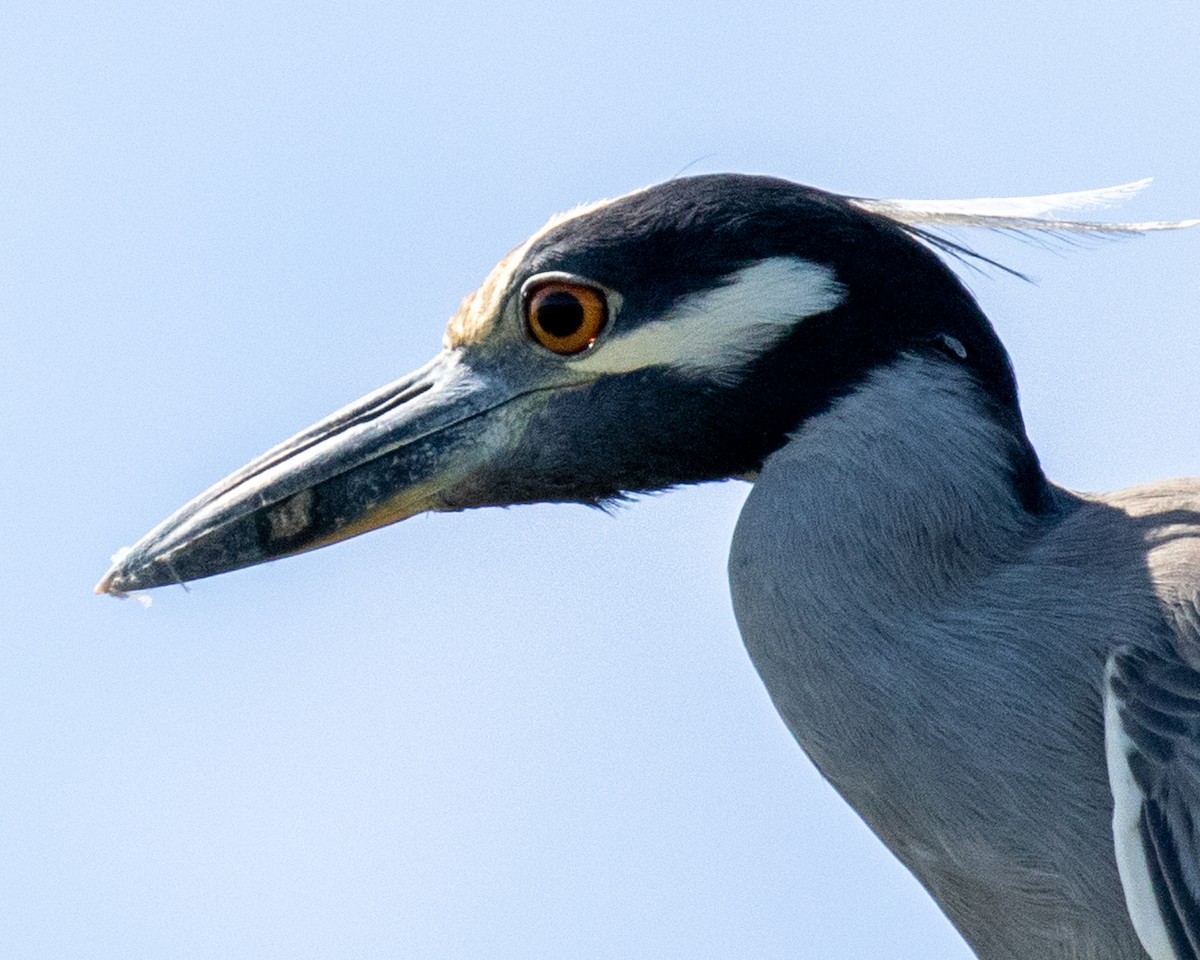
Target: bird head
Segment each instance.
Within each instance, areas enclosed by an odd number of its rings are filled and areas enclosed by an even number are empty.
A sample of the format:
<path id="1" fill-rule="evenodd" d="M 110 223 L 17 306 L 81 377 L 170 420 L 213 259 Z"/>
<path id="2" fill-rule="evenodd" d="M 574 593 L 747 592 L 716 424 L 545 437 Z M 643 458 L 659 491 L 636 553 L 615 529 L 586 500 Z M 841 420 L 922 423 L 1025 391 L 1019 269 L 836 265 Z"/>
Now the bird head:
<path id="1" fill-rule="evenodd" d="M 116 560 L 96 590 L 115 594 L 201 578 L 320 547 L 420 513 L 549 501 L 598 505 L 639 492 L 757 473 L 765 460 L 808 420 L 860 385 L 871 372 L 905 354 L 933 352 L 969 369 L 984 401 L 1024 441 L 1013 376 L 1003 348 L 967 290 L 913 229 L 861 202 L 774 178 L 713 174 L 675 180 L 557 217 L 502 260 L 450 320 L 442 350 L 428 365 L 345 408 L 264 454 L 183 507 Z"/>

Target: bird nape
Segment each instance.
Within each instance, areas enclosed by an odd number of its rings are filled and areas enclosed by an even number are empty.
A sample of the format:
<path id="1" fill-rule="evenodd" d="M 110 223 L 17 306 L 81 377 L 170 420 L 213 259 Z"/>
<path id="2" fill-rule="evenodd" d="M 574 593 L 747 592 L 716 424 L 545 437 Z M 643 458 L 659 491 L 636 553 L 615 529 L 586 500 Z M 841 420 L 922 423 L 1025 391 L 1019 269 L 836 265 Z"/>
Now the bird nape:
<path id="1" fill-rule="evenodd" d="M 450 321 L 442 350 L 429 364 L 282 443 L 195 499 L 118 557 L 96 590 L 115 595 L 204 577 L 314 549 L 423 512 L 549 501 L 600 504 L 637 493 L 736 476 L 755 480 L 735 532 L 729 571 L 735 610 L 745 644 L 781 716 L 818 768 L 919 880 L 983 960 L 1200 960 L 1200 481 L 1171 481 L 1103 496 L 1079 496 L 1047 481 L 1026 435 L 1007 352 L 970 294 L 933 248 L 963 256 L 964 249 L 927 231 L 938 226 L 1135 234 L 1197 223 L 1100 224 L 1052 219 L 1050 212 L 1117 200 L 1144 184 L 1046 197 L 930 202 L 853 199 L 763 176 L 713 175 L 678 179 L 557 217 L 504 258 Z"/>

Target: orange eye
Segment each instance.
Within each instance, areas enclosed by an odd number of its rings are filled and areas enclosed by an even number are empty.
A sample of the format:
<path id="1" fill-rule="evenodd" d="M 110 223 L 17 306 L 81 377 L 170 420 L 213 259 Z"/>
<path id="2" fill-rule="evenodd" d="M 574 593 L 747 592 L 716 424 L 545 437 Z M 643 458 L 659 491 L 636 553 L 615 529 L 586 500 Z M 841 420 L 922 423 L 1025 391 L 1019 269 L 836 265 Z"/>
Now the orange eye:
<path id="1" fill-rule="evenodd" d="M 607 318 L 607 306 L 603 292 L 584 284 L 567 281 L 551 281 L 538 286 L 529 293 L 525 305 L 526 322 L 531 335 L 540 345 L 557 354 L 568 355 L 582 352 L 592 345 L 603 328 Z"/>

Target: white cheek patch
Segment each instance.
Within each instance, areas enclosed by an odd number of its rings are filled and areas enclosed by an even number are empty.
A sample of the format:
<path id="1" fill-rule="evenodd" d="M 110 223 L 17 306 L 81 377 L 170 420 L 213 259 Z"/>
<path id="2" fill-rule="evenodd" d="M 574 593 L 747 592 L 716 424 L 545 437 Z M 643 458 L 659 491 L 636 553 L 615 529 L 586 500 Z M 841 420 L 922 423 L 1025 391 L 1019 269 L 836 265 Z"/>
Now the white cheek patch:
<path id="1" fill-rule="evenodd" d="M 594 349 L 568 362 L 576 370 L 600 374 L 618 374 L 655 366 L 667 367 L 684 375 L 724 381 L 738 378 L 743 368 L 793 330 L 797 322 L 833 309 L 845 300 L 845 291 L 831 268 L 797 257 L 778 257 L 764 260 L 731 274 L 725 284 L 684 299 L 658 320 L 646 324 L 626 334 L 600 341 Z"/>

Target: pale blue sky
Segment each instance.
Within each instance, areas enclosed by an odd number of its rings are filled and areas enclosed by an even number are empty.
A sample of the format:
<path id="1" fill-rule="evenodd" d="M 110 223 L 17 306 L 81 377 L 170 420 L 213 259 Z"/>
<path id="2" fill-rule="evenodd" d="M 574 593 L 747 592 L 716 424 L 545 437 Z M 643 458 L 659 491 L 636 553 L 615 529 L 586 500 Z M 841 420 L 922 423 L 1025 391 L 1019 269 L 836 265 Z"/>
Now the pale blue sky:
<path id="1" fill-rule="evenodd" d="M 689 171 L 763 171 L 858 195 L 936 197 L 1053 192 L 1158 177 L 1122 218 L 1200 216 L 1200 7 L 1192 0 L 1141 5 L 1070 2 L 555 4 L 178 3 L 15 3 L 0 32 L 0 407 L 3 417 L 0 643 L 0 956 L 16 958 L 783 958 L 964 960 L 969 954 L 930 901 L 817 776 L 776 717 L 741 647 L 726 596 L 724 554 L 746 486 L 728 483 L 648 499 L 612 518 L 578 507 L 538 507 L 423 518 L 302 558 L 156 594 L 152 610 L 90 596 L 110 554 L 233 467 L 326 412 L 414 367 L 437 350 L 445 318 L 497 259 L 555 211 Z M 1200 471 L 1200 234 L 1064 250 L 980 235 L 967 240 L 1038 279 L 969 278 L 1014 355 L 1031 433 L 1053 478 L 1087 490 Z"/>

